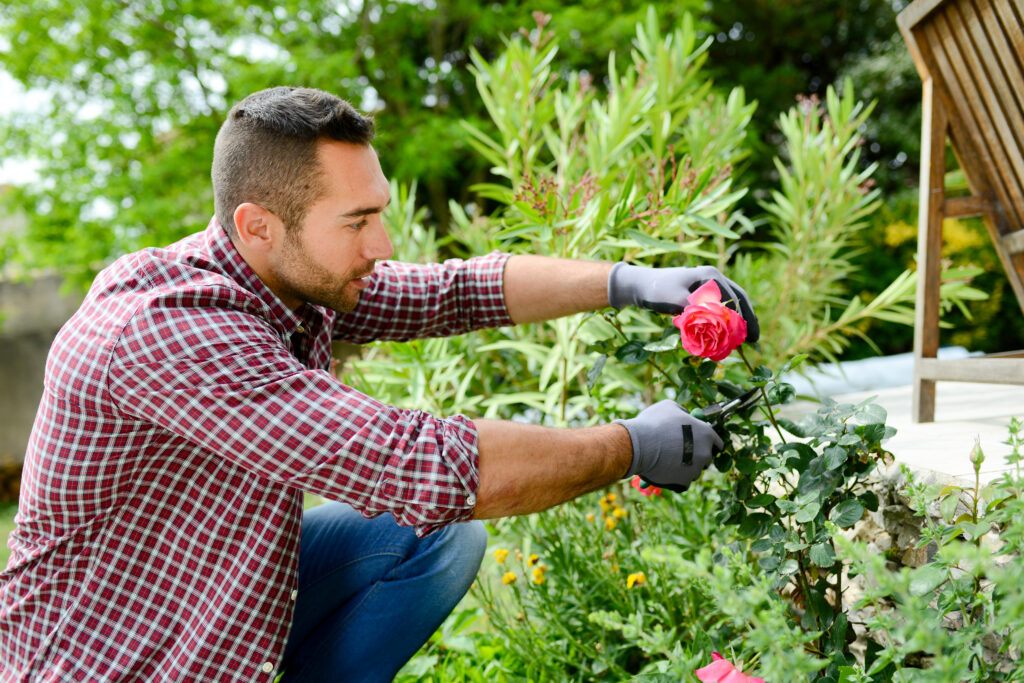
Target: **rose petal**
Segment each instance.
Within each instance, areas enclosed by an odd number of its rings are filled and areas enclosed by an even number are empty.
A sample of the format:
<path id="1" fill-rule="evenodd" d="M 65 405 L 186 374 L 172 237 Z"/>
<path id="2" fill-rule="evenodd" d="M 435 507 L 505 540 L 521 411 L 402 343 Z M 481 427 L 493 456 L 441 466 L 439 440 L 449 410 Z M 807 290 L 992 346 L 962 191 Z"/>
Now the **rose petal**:
<path id="1" fill-rule="evenodd" d="M 722 678 L 730 673 L 735 671 L 735 667 L 727 660 L 723 659 L 718 659 L 699 669 L 695 670 L 695 674 L 701 683 L 718 683 Z"/>
<path id="2" fill-rule="evenodd" d="M 680 330 L 682 347 L 693 355 L 710 359 L 716 362 L 723 360 L 746 339 L 746 321 L 736 312 L 717 301 L 704 300 L 690 305 L 679 315 L 673 318 L 672 324 Z M 712 280 L 705 284 L 713 284 Z"/>
<path id="3" fill-rule="evenodd" d="M 690 305 L 700 304 L 708 302 L 714 302 L 721 303 L 721 291 L 717 284 L 714 280 L 709 280 L 688 296 L 687 300 Z"/>

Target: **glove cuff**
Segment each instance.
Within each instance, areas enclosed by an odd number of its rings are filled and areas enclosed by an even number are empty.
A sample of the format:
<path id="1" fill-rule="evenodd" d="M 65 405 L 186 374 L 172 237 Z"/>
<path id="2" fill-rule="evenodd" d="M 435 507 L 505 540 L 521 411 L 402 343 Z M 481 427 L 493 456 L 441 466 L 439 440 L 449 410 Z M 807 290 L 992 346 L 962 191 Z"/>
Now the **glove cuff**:
<path id="1" fill-rule="evenodd" d="M 630 420 L 622 419 L 617 419 L 612 421 L 615 424 L 619 424 L 626 428 L 627 432 L 629 433 L 632 450 L 632 460 L 629 468 L 623 478 L 631 478 L 638 473 L 640 463 L 637 455 L 640 451 L 640 445 L 638 441 L 638 437 L 630 424 Z"/>
<path id="2" fill-rule="evenodd" d="M 614 264 L 609 274 L 607 283 L 608 299 L 611 306 L 617 309 L 630 305 L 636 304 L 636 274 L 641 268 L 622 262 Z"/>

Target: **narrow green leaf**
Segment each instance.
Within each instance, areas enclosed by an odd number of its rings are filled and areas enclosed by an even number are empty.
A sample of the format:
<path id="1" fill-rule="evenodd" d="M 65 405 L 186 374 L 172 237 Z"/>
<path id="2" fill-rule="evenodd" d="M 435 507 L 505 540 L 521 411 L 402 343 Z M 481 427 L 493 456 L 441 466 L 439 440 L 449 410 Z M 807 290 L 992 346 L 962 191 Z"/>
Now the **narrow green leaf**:
<path id="1" fill-rule="evenodd" d="M 592 366 L 588 370 L 586 374 L 587 388 L 588 392 L 592 391 L 607 361 L 607 354 L 600 354 Z"/>

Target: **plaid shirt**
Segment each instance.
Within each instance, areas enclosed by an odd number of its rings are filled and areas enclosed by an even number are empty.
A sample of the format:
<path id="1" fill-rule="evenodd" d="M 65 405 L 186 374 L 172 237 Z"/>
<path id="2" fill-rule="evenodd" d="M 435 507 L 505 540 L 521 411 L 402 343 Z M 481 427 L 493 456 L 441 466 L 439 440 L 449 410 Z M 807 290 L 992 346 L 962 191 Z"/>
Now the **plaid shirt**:
<path id="1" fill-rule="evenodd" d="M 477 484 L 477 435 L 473 423 L 462 415 L 446 419 L 387 406 L 339 382 L 328 372 L 332 338 L 356 342 L 456 334 L 480 327 L 510 324 L 501 289 L 505 254 L 428 266 L 382 262 L 356 310 L 343 315 L 311 304 L 292 312 L 268 290 L 242 259 L 220 226 L 212 221 L 207 229 L 165 249 L 148 249 L 119 259 L 98 276 L 81 308 L 61 330 L 48 357 L 44 391 L 26 456 L 16 530 L 10 536 L 11 559 L 0 579 L 0 681 L 273 681 L 291 624 L 304 490 L 349 503 L 368 517 L 388 512 L 421 535 L 471 516 Z"/>

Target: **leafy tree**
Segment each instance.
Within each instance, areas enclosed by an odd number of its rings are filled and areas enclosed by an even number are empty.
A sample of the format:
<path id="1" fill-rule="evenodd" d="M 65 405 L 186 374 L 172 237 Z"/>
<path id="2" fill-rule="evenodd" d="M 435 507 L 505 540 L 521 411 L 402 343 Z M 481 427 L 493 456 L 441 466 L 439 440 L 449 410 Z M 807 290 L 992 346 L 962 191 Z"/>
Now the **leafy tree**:
<path id="1" fill-rule="evenodd" d="M 203 226 L 213 209 L 208 175 L 214 137 L 229 106 L 252 91 L 283 83 L 316 87 L 335 92 L 377 115 L 380 133 L 377 146 L 390 175 L 419 181 L 422 202 L 430 208 L 436 224 L 447 225 L 449 196 L 468 204 L 470 183 L 485 179 L 488 167 L 466 146 L 459 120 L 482 121 L 483 111 L 467 66 L 471 49 L 488 59 L 501 50 L 504 38 L 531 24 L 530 10 L 547 10 L 559 15 L 566 63 L 591 69 L 595 78 L 602 79 L 610 49 L 627 52 L 642 5 L 588 0 L 565 9 L 552 0 L 484 5 L 469 0 L 411 3 L 394 0 L 368 0 L 358 5 L 324 0 L 201 3 L 194 0 L 99 0 L 87 4 L 60 0 L 36 0 L 6 6 L 0 20 L 0 65 L 25 86 L 53 93 L 52 101 L 42 110 L 0 122 L 0 154 L 40 160 L 42 181 L 17 188 L 5 198 L 8 210 L 19 208 L 32 217 L 26 234 L 5 252 L 30 266 L 55 266 L 84 284 L 110 258 L 139 246 L 167 243 Z M 662 2 L 661 14 L 671 22 L 688 4 Z"/>
<path id="2" fill-rule="evenodd" d="M 793 105 L 797 95 L 823 96 L 828 85 L 842 82 L 842 75 L 850 75 L 857 90 L 869 100 L 876 95 L 859 80 L 860 73 L 846 73 L 850 66 L 880 53 L 880 43 L 891 47 L 884 57 L 909 58 L 898 32 L 895 16 L 907 3 L 903 0 L 826 0 L 810 3 L 799 0 L 735 0 L 708 3 L 705 21 L 718 28 L 709 55 L 709 71 L 718 82 L 742 86 L 759 107 L 753 130 L 761 146 L 752 156 L 751 172 L 763 182 L 773 175 L 772 157 L 782 143 L 782 133 L 773 126 L 779 115 Z M 865 155 L 864 164 L 881 159 L 883 167 L 900 152 L 880 147 Z M 912 119 L 914 112 L 886 105 L 883 112 L 875 116 Z M 869 122 L 866 134 L 869 151 L 875 142 Z M 886 188 L 889 178 L 884 175 L 875 179 Z M 917 183 L 916 171 L 910 169 L 912 182 Z M 919 102 L 919 85 L 915 90 L 915 103 Z M 918 127 L 912 136 L 919 137 Z"/>

